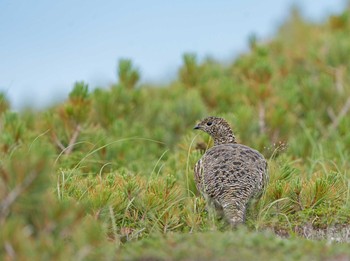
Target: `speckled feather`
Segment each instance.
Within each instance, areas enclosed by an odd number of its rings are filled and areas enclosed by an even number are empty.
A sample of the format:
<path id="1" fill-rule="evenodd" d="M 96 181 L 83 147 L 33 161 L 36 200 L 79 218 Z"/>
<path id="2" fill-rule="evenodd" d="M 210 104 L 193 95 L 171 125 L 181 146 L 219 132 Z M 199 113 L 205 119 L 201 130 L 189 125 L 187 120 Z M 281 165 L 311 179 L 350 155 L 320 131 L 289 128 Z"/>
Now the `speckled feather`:
<path id="1" fill-rule="evenodd" d="M 208 150 L 197 163 L 194 170 L 196 184 L 197 188 L 205 197 L 210 205 L 214 205 L 217 210 L 224 215 L 229 222 L 234 226 L 245 221 L 246 205 L 253 198 L 259 197 L 264 189 L 268 180 L 267 163 L 263 156 L 257 151 L 247 146 L 236 143 L 235 138 L 230 126 L 224 119 L 216 117 L 208 117 L 201 121 L 195 128 L 207 132 L 214 139 L 214 146 Z"/>

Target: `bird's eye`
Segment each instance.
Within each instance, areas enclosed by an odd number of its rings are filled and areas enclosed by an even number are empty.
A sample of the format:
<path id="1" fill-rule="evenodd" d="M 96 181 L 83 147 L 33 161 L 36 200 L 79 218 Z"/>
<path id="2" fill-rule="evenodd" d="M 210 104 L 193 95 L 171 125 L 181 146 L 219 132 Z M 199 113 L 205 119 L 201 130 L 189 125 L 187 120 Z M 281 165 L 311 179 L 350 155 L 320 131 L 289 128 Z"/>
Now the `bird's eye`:
<path id="1" fill-rule="evenodd" d="M 210 126 L 212 125 L 212 122 L 206 122 L 208 123 L 205 125 Z"/>

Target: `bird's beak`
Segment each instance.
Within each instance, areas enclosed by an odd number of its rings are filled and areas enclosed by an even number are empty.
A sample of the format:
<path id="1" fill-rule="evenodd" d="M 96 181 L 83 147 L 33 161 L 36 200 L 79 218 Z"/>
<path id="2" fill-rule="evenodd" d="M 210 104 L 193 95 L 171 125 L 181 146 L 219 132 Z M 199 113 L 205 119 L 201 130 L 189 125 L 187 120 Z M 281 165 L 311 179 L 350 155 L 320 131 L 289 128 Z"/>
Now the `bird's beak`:
<path id="1" fill-rule="evenodd" d="M 201 126 L 197 125 L 192 129 L 197 130 L 201 128 L 199 127 Z"/>

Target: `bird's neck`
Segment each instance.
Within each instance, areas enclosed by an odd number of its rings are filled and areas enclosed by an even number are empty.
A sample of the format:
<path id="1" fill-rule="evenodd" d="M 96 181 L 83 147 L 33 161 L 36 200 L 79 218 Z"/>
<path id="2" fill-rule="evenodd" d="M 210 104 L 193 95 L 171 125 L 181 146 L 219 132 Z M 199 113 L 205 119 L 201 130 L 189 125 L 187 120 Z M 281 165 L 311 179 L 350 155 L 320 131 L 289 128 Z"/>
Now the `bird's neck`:
<path id="1" fill-rule="evenodd" d="M 235 139 L 235 137 L 232 132 L 227 135 L 219 137 L 216 137 L 214 140 L 214 146 L 224 144 L 232 144 L 237 143 Z"/>

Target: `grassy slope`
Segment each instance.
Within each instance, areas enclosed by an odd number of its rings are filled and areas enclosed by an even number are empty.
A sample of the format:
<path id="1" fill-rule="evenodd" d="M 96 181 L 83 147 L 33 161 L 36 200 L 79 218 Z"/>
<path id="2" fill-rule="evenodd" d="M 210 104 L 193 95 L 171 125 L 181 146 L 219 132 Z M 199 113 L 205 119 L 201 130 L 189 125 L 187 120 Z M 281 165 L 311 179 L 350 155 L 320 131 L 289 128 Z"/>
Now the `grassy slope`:
<path id="1" fill-rule="evenodd" d="M 153 259 L 244 259 L 279 260 L 343 258 L 350 255 L 349 248 L 345 242 L 350 242 L 350 193 L 349 178 L 350 116 L 349 40 L 350 22 L 347 12 L 340 16 L 331 18 L 323 25 L 306 24 L 295 11 L 268 44 L 258 44 L 252 39 L 250 52 L 241 56 L 228 67 L 209 59 L 199 65 L 194 55 L 186 55 L 177 80 L 164 88 L 145 86 L 134 89 L 138 76 L 130 62 L 122 61 L 119 69 L 120 82 L 116 85 L 90 92 L 84 83 L 77 83 L 66 101 L 40 113 L 28 111 L 19 114 L 11 112 L 4 96 L 1 96 L 0 171 L 0 255 L 6 260 L 40 260 Z M 192 168 L 196 161 L 211 142 L 207 136 L 192 132 L 195 121 L 209 114 L 223 116 L 232 124 L 239 141 L 259 150 L 269 159 L 270 183 L 263 197 L 250 208 L 246 227 L 231 232 L 220 219 L 206 213 L 204 200 L 198 195 L 193 180 Z"/>

